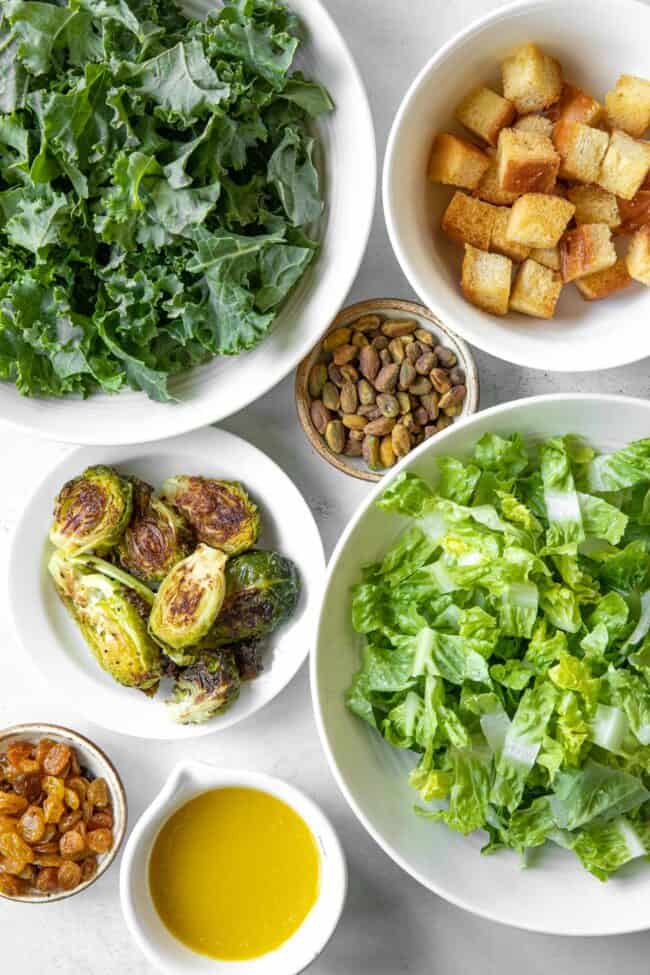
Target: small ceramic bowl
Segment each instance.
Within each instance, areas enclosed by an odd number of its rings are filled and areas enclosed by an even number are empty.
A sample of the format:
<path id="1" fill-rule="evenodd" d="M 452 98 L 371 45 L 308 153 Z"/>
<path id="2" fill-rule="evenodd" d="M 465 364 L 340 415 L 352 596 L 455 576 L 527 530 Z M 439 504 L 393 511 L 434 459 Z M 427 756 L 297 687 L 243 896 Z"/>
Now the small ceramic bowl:
<path id="1" fill-rule="evenodd" d="M 42 723 L 31 723 L 16 725 L 0 731 L 0 754 L 4 753 L 10 744 L 17 741 L 27 740 L 36 742 L 41 738 L 48 738 L 56 742 L 65 744 L 75 749 L 82 767 L 88 769 L 94 777 L 105 779 L 110 793 L 114 821 L 113 828 L 113 846 L 107 853 L 98 856 L 98 868 L 94 876 L 71 890 L 58 891 L 48 894 L 33 892 L 25 895 L 5 898 L 8 900 L 29 903 L 39 903 L 59 901 L 78 894 L 96 882 L 109 868 L 115 859 L 125 836 L 127 821 L 127 802 L 124 787 L 114 766 L 108 757 L 96 744 L 77 732 L 64 727 Z"/>
<path id="2" fill-rule="evenodd" d="M 419 327 L 435 334 L 439 343 L 456 353 L 458 365 L 465 373 L 466 396 L 458 420 L 477 412 L 479 404 L 479 379 L 473 356 L 467 344 L 450 330 L 440 319 L 424 306 L 413 302 L 399 299 L 374 299 L 360 302 L 343 309 L 308 355 L 302 361 L 296 373 L 295 394 L 297 411 L 303 430 L 311 445 L 320 456 L 339 471 L 365 481 L 378 482 L 391 468 L 377 472 L 369 469 L 362 458 L 353 458 L 333 453 L 313 425 L 310 414 L 311 398 L 308 391 L 308 379 L 311 368 L 318 360 L 323 340 L 328 333 L 340 327 L 350 326 L 363 316 L 376 314 L 386 319 L 397 320 L 416 319 Z"/>
<path id="3" fill-rule="evenodd" d="M 334 829 L 316 804 L 297 789 L 279 779 L 255 772 L 219 768 L 206 763 L 187 761 L 176 766 L 162 789 L 135 826 L 126 845 L 121 868 L 120 885 L 122 907 L 126 923 L 133 937 L 150 962 L 168 975 L 297 975 L 309 966 L 325 947 L 337 926 L 344 905 L 347 888 L 347 871 L 343 851 Z M 314 835 L 320 854 L 320 889 L 317 901 L 298 930 L 281 947 L 258 958 L 244 961 L 222 961 L 195 953 L 174 937 L 160 919 L 151 898 L 148 880 L 150 855 L 159 830 L 175 811 L 196 796 L 209 790 L 225 787 L 254 788 L 265 792 L 285 802 L 301 816 Z"/>

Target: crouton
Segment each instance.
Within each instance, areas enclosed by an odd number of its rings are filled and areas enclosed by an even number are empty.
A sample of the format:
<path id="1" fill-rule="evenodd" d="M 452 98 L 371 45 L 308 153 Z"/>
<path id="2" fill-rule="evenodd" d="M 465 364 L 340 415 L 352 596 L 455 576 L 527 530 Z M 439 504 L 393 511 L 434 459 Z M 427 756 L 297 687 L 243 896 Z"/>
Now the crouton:
<path id="1" fill-rule="evenodd" d="M 650 189 L 640 189 L 631 200 L 618 199 L 618 204 L 621 221 L 620 225 L 617 229 L 617 233 L 626 234 L 633 233 L 641 227 L 650 225 Z"/>
<path id="2" fill-rule="evenodd" d="M 546 267 L 556 271 L 560 271 L 560 255 L 559 246 L 548 248 L 535 248 L 531 250 L 530 257 L 538 263 Z"/>
<path id="3" fill-rule="evenodd" d="M 579 122 L 562 120 L 554 126 L 552 141 L 561 158 L 561 162 L 559 174 L 561 178 L 588 183 L 592 183 L 598 180 L 601 164 L 609 145 L 609 134 Z"/>
<path id="4" fill-rule="evenodd" d="M 573 121 L 592 126 L 599 124 L 602 119 L 604 112 L 603 106 L 596 100 L 582 90 L 573 85 L 564 83 L 560 100 L 547 111 L 546 115 L 552 122 L 565 121 Z"/>
<path id="5" fill-rule="evenodd" d="M 576 206 L 575 219 L 577 224 L 604 223 L 613 229 L 619 226 L 621 222 L 618 203 L 615 195 L 597 185 L 572 186 L 568 191 L 568 199 Z"/>
<path id="6" fill-rule="evenodd" d="M 448 133 L 440 133 L 435 138 L 430 158 L 428 174 L 431 181 L 457 186 L 469 189 L 475 189 L 490 163 L 489 157 L 477 147 L 468 141 Z"/>
<path id="7" fill-rule="evenodd" d="M 562 280 L 560 274 L 538 263 L 532 259 L 528 259 L 521 265 L 514 283 L 510 300 L 510 309 L 531 316 L 546 319 L 552 319 L 562 287 Z"/>
<path id="8" fill-rule="evenodd" d="M 512 127 L 517 130 L 531 132 L 551 138 L 553 129 L 553 124 L 551 120 L 542 115 L 533 114 L 529 114 L 520 117 Z"/>
<path id="9" fill-rule="evenodd" d="M 475 193 L 480 199 L 497 206 L 509 206 L 522 194 L 519 192 L 514 192 L 501 189 L 499 185 L 496 158 L 491 158 L 489 167 L 484 174 L 480 181 Z"/>
<path id="10" fill-rule="evenodd" d="M 461 244 L 468 243 L 482 250 L 488 250 L 495 218 L 496 208 L 487 203 L 459 191 L 456 191 L 444 214 L 442 221 L 442 229 L 451 238 Z"/>
<path id="11" fill-rule="evenodd" d="M 559 99 L 562 91 L 562 73 L 559 63 L 544 53 L 534 44 L 529 43 L 522 46 L 511 56 L 505 59 L 502 64 L 502 72 L 503 92 L 506 99 L 514 103 L 520 115 L 545 109 Z"/>
<path id="12" fill-rule="evenodd" d="M 585 300 L 597 300 L 609 297 L 610 295 L 627 287 L 631 284 L 632 280 L 629 274 L 624 259 L 620 258 L 611 267 L 579 279 L 574 282 Z"/>
<path id="13" fill-rule="evenodd" d="M 612 266 L 617 261 L 617 254 L 611 239 L 611 229 L 603 222 L 593 224 L 584 224 L 565 234 L 560 243 L 561 273 L 565 283 L 596 273 Z"/>
<path id="14" fill-rule="evenodd" d="M 478 136 L 491 145 L 496 146 L 499 130 L 511 124 L 516 114 L 514 106 L 508 101 L 487 87 L 479 87 L 466 96 L 456 109 L 455 116 L 469 131 Z"/>
<path id="15" fill-rule="evenodd" d="M 518 263 L 523 261 L 529 256 L 530 248 L 526 246 L 510 240 L 507 234 L 507 228 L 510 216 L 510 209 L 506 207 L 492 207 L 494 217 L 489 250 L 503 255 Z"/>
<path id="16" fill-rule="evenodd" d="M 650 125 L 650 81 L 630 75 L 621 75 L 618 80 L 615 89 L 606 94 L 605 103 L 608 124 L 613 128 L 621 130 L 636 138 L 641 137 Z"/>
<path id="17" fill-rule="evenodd" d="M 560 166 L 560 157 L 549 138 L 535 133 L 512 129 L 502 129 L 498 138 L 497 161 L 499 186 L 504 190 L 522 193 L 548 193 L 553 188 Z"/>
<path id="18" fill-rule="evenodd" d="M 627 270 L 631 277 L 645 285 L 650 287 L 650 226 L 645 226 L 636 231 L 631 241 L 626 260 Z"/>
<path id="19" fill-rule="evenodd" d="M 511 210 L 507 231 L 509 239 L 534 248 L 550 248 L 556 246 L 575 211 L 574 205 L 557 196 L 534 193 L 530 193 L 523 196 L 515 202 Z"/>
<path id="20" fill-rule="evenodd" d="M 602 162 L 599 176 L 597 182 L 604 188 L 624 199 L 631 200 L 639 190 L 650 169 L 650 153 L 645 145 L 619 130 L 615 130 L 611 136 L 609 146 Z"/>
<path id="21" fill-rule="evenodd" d="M 466 243 L 462 271 L 461 286 L 466 298 L 473 304 L 485 311 L 497 315 L 503 316 L 507 314 L 510 293 L 512 261 L 502 255 L 487 253 Z"/>

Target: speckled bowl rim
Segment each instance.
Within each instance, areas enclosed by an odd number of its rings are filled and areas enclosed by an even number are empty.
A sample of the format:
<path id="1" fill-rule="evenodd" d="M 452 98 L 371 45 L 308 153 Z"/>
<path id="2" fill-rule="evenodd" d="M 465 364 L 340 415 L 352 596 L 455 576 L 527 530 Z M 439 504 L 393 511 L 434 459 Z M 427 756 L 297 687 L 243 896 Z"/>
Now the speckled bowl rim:
<path id="1" fill-rule="evenodd" d="M 90 753 L 99 766 L 103 766 L 113 805 L 114 820 L 113 831 L 113 846 L 98 863 L 98 868 L 94 876 L 69 891 L 58 891 L 51 894 L 39 894 L 33 893 L 11 897 L 0 892 L 0 897 L 11 902 L 31 903 L 40 904 L 57 902 L 78 894 L 90 887 L 107 871 L 117 856 L 126 834 L 128 817 L 128 808 L 126 794 L 122 781 L 113 763 L 99 746 L 85 736 L 67 727 L 48 723 L 22 723 L 0 730 L 0 753 L 4 750 L 3 745 L 12 739 L 27 735 L 52 738 L 74 746 L 82 755 Z"/>
<path id="2" fill-rule="evenodd" d="M 460 354 L 458 363 L 465 373 L 466 396 L 461 414 L 454 420 L 454 425 L 479 411 L 480 387 L 479 375 L 472 351 L 466 342 L 450 328 L 432 311 L 424 305 L 410 300 L 393 298 L 378 298 L 362 300 L 343 308 L 297 368 L 295 376 L 295 400 L 298 417 L 305 436 L 316 453 L 336 469 L 343 473 L 361 480 L 374 483 L 379 482 L 392 468 L 379 472 L 357 467 L 349 463 L 341 456 L 333 454 L 312 424 L 309 409 L 310 398 L 307 389 L 308 376 L 315 356 L 327 334 L 339 327 L 347 326 L 364 315 L 386 313 L 392 311 L 416 316 L 430 323 L 431 331 L 437 330 L 452 342 Z"/>

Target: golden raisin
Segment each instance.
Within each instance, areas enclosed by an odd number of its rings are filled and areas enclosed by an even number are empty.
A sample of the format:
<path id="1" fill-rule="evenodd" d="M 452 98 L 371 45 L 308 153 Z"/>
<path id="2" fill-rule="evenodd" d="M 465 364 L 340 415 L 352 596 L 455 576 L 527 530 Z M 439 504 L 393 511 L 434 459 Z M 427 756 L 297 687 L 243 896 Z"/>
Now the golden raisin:
<path id="1" fill-rule="evenodd" d="M 49 796 L 53 796 L 63 800 L 65 791 L 64 780 L 58 777 L 47 775 L 43 777 L 41 782 L 42 788 Z"/>
<path id="2" fill-rule="evenodd" d="M 15 818 L 7 815 L 0 815 L 0 834 L 6 832 L 13 832 L 17 830 L 18 824 L 19 821 Z"/>
<path id="3" fill-rule="evenodd" d="M 9 857 L 0 857 L 0 874 L 10 874 L 14 876 L 18 876 L 22 873 L 26 866 L 26 862 L 21 859 L 17 859 Z"/>
<path id="4" fill-rule="evenodd" d="M 78 776 L 72 776 L 66 780 L 65 785 L 68 790 L 73 790 L 77 795 L 80 801 L 85 800 L 88 787 L 88 783 L 86 779 Z"/>
<path id="5" fill-rule="evenodd" d="M 30 804 L 40 797 L 42 791 L 40 771 L 26 773 L 20 773 L 13 779 L 12 784 L 13 791 L 17 794 L 25 797 Z"/>
<path id="6" fill-rule="evenodd" d="M 59 847 L 61 855 L 64 859 L 68 859 L 72 860 L 80 858 L 83 854 L 85 850 L 85 844 L 84 839 L 77 830 L 70 830 L 62 835 L 59 842 Z"/>
<path id="7" fill-rule="evenodd" d="M 8 874 L 0 874 L 0 894 L 10 897 L 15 897 L 24 894 L 27 888 L 27 884 L 16 877 Z"/>
<path id="8" fill-rule="evenodd" d="M 19 873 L 18 875 L 20 879 L 33 883 L 36 875 L 36 871 L 32 864 L 27 864 Z"/>
<path id="9" fill-rule="evenodd" d="M 35 754 L 35 758 L 38 762 L 40 767 L 43 768 L 45 758 L 49 751 L 54 746 L 55 742 L 47 738 L 43 738 L 37 743 Z"/>
<path id="10" fill-rule="evenodd" d="M 95 830 L 100 828 L 107 829 L 111 829 L 113 826 L 113 816 L 109 810 L 102 810 L 94 813 L 89 819 L 87 823 L 87 827 L 89 831 Z"/>
<path id="11" fill-rule="evenodd" d="M 20 820 L 20 832 L 24 840 L 30 844 L 35 844 L 41 841 L 45 832 L 45 820 L 43 812 L 40 807 L 31 805 L 23 814 Z"/>
<path id="12" fill-rule="evenodd" d="M 85 882 L 91 879 L 97 872 L 97 859 L 93 856 L 84 859 L 81 864 L 82 881 Z"/>
<path id="13" fill-rule="evenodd" d="M 31 759 L 34 747 L 32 743 L 28 741 L 17 741 L 8 746 L 6 753 L 7 759 L 12 766 L 22 772 L 21 764 L 24 759 Z"/>
<path id="14" fill-rule="evenodd" d="M 51 868 L 55 867 L 57 868 L 61 865 L 62 861 L 61 857 L 52 853 L 53 854 L 47 854 L 39 855 L 34 858 L 34 865 L 40 868 Z"/>
<path id="15" fill-rule="evenodd" d="M 44 866 L 39 872 L 35 884 L 37 890 L 43 893 L 49 893 L 55 891 L 58 886 L 58 868 L 54 865 L 50 866 Z"/>
<path id="16" fill-rule="evenodd" d="M 93 815 L 94 807 L 92 803 L 85 800 L 82 803 L 82 817 L 85 822 L 87 822 L 91 819 Z"/>
<path id="17" fill-rule="evenodd" d="M 0 852 L 6 857 L 24 861 L 26 863 L 31 862 L 34 855 L 29 845 L 15 832 L 11 833 L 4 833 L 0 835 Z"/>
<path id="18" fill-rule="evenodd" d="M 62 776 L 69 766 L 71 759 L 71 751 L 70 747 L 62 743 L 55 743 L 47 752 L 43 761 L 43 769 L 48 775 L 57 776 Z"/>
<path id="19" fill-rule="evenodd" d="M 76 777 L 81 775 L 81 769 L 76 752 L 73 748 L 71 752 L 69 775 Z"/>
<path id="20" fill-rule="evenodd" d="M 80 806 L 80 798 L 77 792 L 72 789 L 66 788 L 64 791 L 64 799 L 65 803 L 70 809 L 74 810 L 78 810 Z"/>
<path id="21" fill-rule="evenodd" d="M 60 866 L 58 870 L 58 882 L 60 887 L 65 890 L 70 890 L 78 886 L 81 881 L 82 873 L 80 865 L 71 861 L 67 861 Z"/>
<path id="22" fill-rule="evenodd" d="M 112 834 L 110 830 L 101 828 L 87 832 L 87 844 L 89 849 L 97 853 L 104 853 L 111 849 L 112 843 Z"/>
<path id="23" fill-rule="evenodd" d="M 28 807 L 28 800 L 22 796 L 17 795 L 12 792 L 6 792 L 0 791 L 0 813 L 9 815 L 20 814 Z"/>
<path id="24" fill-rule="evenodd" d="M 99 808 L 103 808 L 109 805 L 110 798 L 106 781 L 101 778 L 97 778 L 90 783 L 87 793 L 87 800 L 95 806 Z"/>
<path id="25" fill-rule="evenodd" d="M 59 823 L 59 830 L 62 834 L 74 828 L 81 822 L 81 813 L 78 811 L 73 811 L 65 814 L 61 819 Z"/>
<path id="26" fill-rule="evenodd" d="M 43 803 L 43 809 L 46 823 L 59 823 L 65 811 L 65 808 L 62 799 L 57 796 L 48 796 Z"/>

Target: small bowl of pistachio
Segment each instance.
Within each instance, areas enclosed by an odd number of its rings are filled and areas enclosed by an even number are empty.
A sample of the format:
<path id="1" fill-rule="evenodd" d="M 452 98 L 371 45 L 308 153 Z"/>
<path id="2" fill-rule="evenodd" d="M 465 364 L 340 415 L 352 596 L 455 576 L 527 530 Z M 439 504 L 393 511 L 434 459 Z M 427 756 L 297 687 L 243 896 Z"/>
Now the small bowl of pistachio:
<path id="1" fill-rule="evenodd" d="M 366 481 L 376 481 L 420 443 L 445 429 L 457 419 L 476 413 L 479 403 L 479 379 L 470 348 L 423 305 L 398 299 L 375 299 L 357 303 L 342 310 L 317 345 L 301 363 L 296 373 L 296 402 L 300 422 L 312 446 L 328 462 L 342 472 Z"/>

